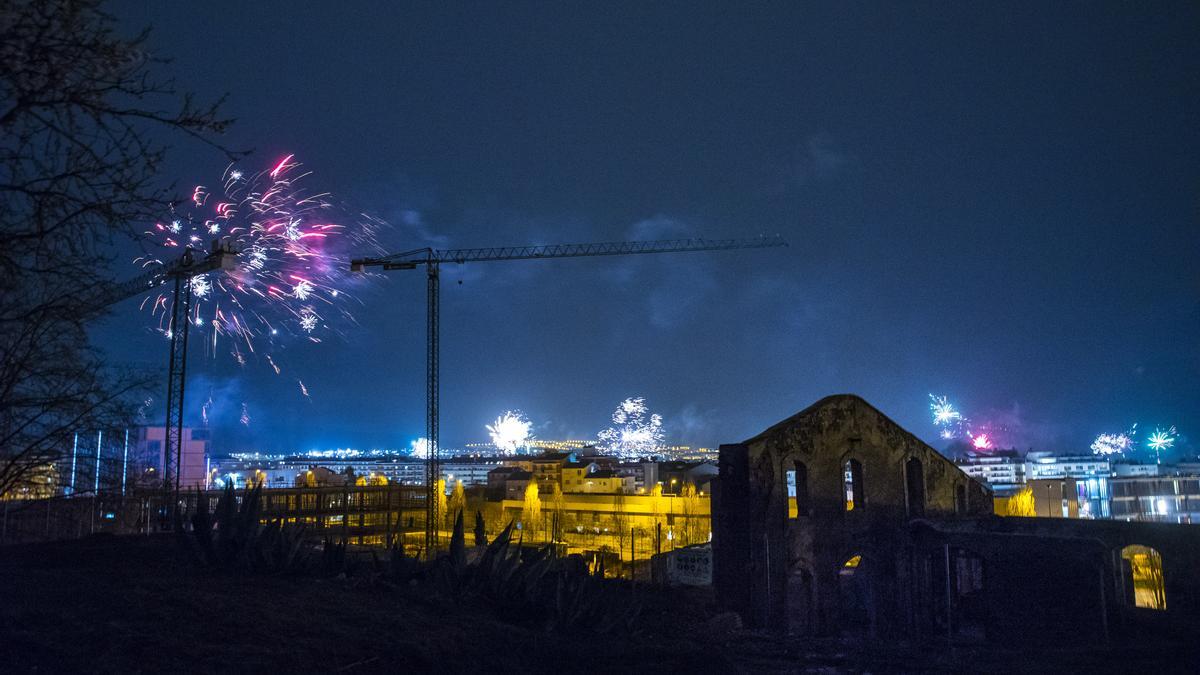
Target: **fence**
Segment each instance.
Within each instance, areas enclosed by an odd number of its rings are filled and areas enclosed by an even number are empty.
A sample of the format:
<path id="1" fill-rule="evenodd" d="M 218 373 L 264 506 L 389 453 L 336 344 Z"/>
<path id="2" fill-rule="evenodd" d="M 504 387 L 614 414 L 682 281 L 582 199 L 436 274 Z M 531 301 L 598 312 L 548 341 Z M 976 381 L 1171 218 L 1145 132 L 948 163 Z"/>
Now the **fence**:
<path id="1" fill-rule="evenodd" d="M 263 490 L 261 500 L 261 518 L 263 522 L 276 521 L 303 525 L 315 536 L 328 536 L 354 543 L 388 545 L 397 537 L 424 531 L 425 496 L 423 487 L 389 485 L 383 486 L 308 487 Z M 158 532 L 170 529 L 170 504 L 160 489 L 155 491 L 104 492 L 36 500 L 0 500 L 0 545 L 79 538 L 101 532 L 126 535 Z M 222 492 L 210 490 L 181 493 L 179 507 L 187 522 L 203 498 L 212 512 Z M 238 491 L 239 504 L 246 493 Z"/>

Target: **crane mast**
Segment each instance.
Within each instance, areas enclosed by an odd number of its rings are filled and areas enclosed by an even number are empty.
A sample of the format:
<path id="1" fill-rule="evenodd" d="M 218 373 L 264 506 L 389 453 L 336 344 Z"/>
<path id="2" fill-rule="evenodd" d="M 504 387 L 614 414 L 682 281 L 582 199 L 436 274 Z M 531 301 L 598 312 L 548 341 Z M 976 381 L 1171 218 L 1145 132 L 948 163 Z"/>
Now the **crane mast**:
<path id="1" fill-rule="evenodd" d="M 163 483 L 164 497 L 171 505 L 170 511 L 162 514 L 164 522 L 160 523 L 164 528 L 173 526 L 178 506 L 185 384 L 190 312 L 193 295 L 191 279 L 214 271 L 231 270 L 235 267 L 237 253 L 229 244 L 213 240 L 209 253 L 199 258 L 193 249 L 187 248 L 179 258 L 167 263 L 156 263 L 142 275 L 101 288 L 93 302 L 96 306 L 109 306 L 156 288 L 169 281 L 174 281 L 172 315 L 167 329 L 170 340 L 168 370 L 167 406 L 163 452 Z"/>
<path id="2" fill-rule="evenodd" d="M 543 245 L 439 250 L 430 248 L 422 248 L 380 257 L 353 259 L 350 266 L 351 272 L 363 272 L 368 267 L 380 267 L 384 270 L 412 270 L 422 265 L 426 266 L 427 286 L 426 471 L 426 496 L 425 549 L 426 557 L 432 559 L 437 547 L 440 522 L 437 491 L 440 478 L 439 413 L 440 306 L 439 277 L 441 263 L 456 263 L 634 255 L 786 247 L 787 243 L 778 236 L 734 239 L 685 239 Z"/>

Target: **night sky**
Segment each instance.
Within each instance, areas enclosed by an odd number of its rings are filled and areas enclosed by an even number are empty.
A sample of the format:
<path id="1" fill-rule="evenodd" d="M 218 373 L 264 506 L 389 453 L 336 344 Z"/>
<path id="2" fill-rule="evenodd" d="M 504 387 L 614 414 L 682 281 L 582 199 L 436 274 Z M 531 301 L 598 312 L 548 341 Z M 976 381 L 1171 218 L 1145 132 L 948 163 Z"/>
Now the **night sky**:
<path id="1" fill-rule="evenodd" d="M 354 3 L 120 3 L 113 7 L 130 31 L 152 24 L 152 47 L 171 58 L 180 85 L 207 97 L 229 93 L 226 113 L 239 120 L 223 143 L 255 152 L 244 164 L 258 168 L 293 152 L 313 173 L 308 183 L 393 224 L 383 239 L 390 250 L 679 237 L 785 236 L 789 249 L 608 259 L 486 263 L 443 271 L 442 444 L 486 441 L 485 424 L 512 407 L 528 413 L 542 438 L 594 438 L 620 399 L 639 395 L 664 416 L 669 442 L 708 445 L 741 440 L 831 393 L 857 393 L 913 432 L 942 448 L 929 418 L 928 394 L 947 394 L 971 419 L 1004 426 L 1003 444 L 1083 453 L 1096 433 L 1171 424 L 1200 439 L 1200 231 L 1197 227 L 1199 12 L 1195 3 L 1137 3 L 728 4 L 699 11 L 696 4 L 474 3 L 452 7 Z M 287 372 L 277 377 L 265 363 L 191 353 L 188 409 L 213 395 L 214 449 L 405 446 L 424 429 L 424 286 L 422 272 L 394 272 L 353 291 L 359 325 L 338 339 L 286 347 Z M 131 300 L 95 333 L 117 362 L 166 366 L 166 344 Z M 214 151 L 183 143 L 164 177 L 185 189 L 218 176 L 227 162 Z M 244 402 L 251 424 L 238 423 Z"/>

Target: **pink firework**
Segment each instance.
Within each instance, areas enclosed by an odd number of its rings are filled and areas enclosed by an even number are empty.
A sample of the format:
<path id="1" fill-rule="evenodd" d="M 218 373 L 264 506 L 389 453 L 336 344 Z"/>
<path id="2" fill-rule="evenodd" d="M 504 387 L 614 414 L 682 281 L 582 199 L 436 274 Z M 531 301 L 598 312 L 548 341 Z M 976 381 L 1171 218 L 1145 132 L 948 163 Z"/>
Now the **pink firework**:
<path id="1" fill-rule="evenodd" d="M 992 449 L 993 445 L 993 442 L 986 433 L 982 433 L 973 437 L 972 438 L 972 444 L 975 449 L 982 450 Z"/>
<path id="2" fill-rule="evenodd" d="M 146 233 L 162 248 L 161 254 L 136 259 L 143 266 L 177 257 L 184 246 L 205 251 L 210 240 L 221 239 L 239 252 L 235 269 L 211 274 L 192 283 L 194 315 L 189 318 L 195 328 L 212 332 L 204 342 L 215 356 L 220 335 L 236 341 L 228 349 L 240 363 L 260 350 L 259 340 L 265 338 L 270 346 L 291 335 L 316 343 L 353 319 L 344 307 L 345 289 L 351 280 L 343 260 L 351 251 L 380 250 L 375 237 L 383 223 L 368 217 L 346 218 L 327 193 L 312 192 L 300 186 L 308 175 L 291 154 L 255 174 L 228 167 L 221 178 L 219 187 L 195 186 L 189 200 Z M 170 313 L 170 291 L 164 286 L 162 293 L 144 303 L 159 320 L 159 329 L 166 335 Z"/>

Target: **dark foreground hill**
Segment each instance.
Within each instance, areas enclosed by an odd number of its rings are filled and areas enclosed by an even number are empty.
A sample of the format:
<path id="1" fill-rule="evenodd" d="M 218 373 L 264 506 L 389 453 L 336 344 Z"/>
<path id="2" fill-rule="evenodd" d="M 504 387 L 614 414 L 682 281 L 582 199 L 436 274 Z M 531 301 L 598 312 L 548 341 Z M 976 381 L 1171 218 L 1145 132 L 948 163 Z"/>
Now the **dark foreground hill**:
<path id="1" fill-rule="evenodd" d="M 169 537 L 98 537 L 79 541 L 0 548 L 0 672 L 219 672 L 242 671 L 368 672 L 770 672 L 933 672 L 1080 671 L 1175 670 L 1180 654 L 1103 654 L 1088 645 L 1071 645 L 1056 653 L 1024 654 L 1019 649 L 984 652 L 940 647 L 893 649 L 828 641 L 800 643 L 793 639 L 739 630 L 731 615 L 718 613 L 707 591 L 636 588 L 643 608 L 632 633 L 598 634 L 584 630 L 554 632 L 504 621 L 486 607 L 450 602 L 415 587 L 396 586 L 373 577 L 367 564 L 349 578 L 286 578 L 210 572 L 195 567 Z"/>

